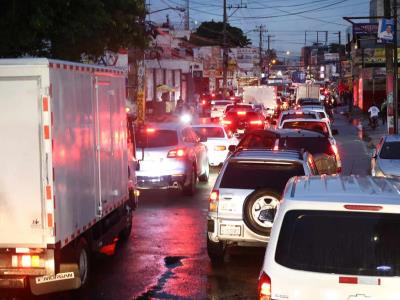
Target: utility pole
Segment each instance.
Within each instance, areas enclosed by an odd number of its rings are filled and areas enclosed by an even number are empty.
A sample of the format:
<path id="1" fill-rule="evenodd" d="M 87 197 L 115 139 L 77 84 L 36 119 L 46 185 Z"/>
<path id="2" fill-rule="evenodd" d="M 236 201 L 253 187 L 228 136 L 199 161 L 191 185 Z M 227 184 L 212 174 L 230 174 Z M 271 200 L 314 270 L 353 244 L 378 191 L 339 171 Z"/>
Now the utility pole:
<path id="1" fill-rule="evenodd" d="M 227 29 L 226 31 L 228 19 L 227 12 L 227 0 L 223 0 L 223 46 L 222 44 L 223 50 L 223 93 L 224 97 L 226 95 L 227 85 L 227 77 L 228 57 L 229 59 L 228 51 L 229 49 L 227 43 Z M 235 11 L 230 15 L 232 16 L 238 9 L 243 8 L 247 8 L 247 5 L 242 5 L 242 3 L 239 5 L 231 5 L 230 4 L 229 9 L 235 9 Z"/>
<path id="2" fill-rule="evenodd" d="M 185 7 L 185 22 L 184 27 L 185 25 L 185 30 L 190 30 L 190 9 L 189 0 L 186 0 Z"/>
<path id="3" fill-rule="evenodd" d="M 259 32 L 259 52 L 260 62 L 259 60 L 260 71 L 262 74 L 263 70 L 263 57 L 262 53 L 263 49 L 263 34 L 267 31 L 263 25 L 259 25 L 261 26 L 257 26 L 256 32 Z"/>
<path id="4" fill-rule="evenodd" d="M 389 44 L 385 44 L 386 66 L 386 84 L 387 106 L 387 119 L 388 133 L 393 135 L 394 131 L 394 113 L 395 115 L 394 106 L 394 65 L 394 55 L 393 46 Z M 391 0 L 384 0 L 384 14 L 385 18 L 390 19 L 391 17 Z M 393 34 L 396 35 L 397 33 Z M 396 59 L 397 61 L 397 56 Z"/>
<path id="5" fill-rule="evenodd" d="M 394 134 L 398 134 L 398 48 L 397 34 L 398 23 L 397 25 L 398 19 L 398 15 L 397 11 L 398 7 L 397 4 L 397 0 L 393 0 L 393 20 L 394 26 L 393 24 L 394 34 L 393 42 L 394 54 L 394 63 L 393 65 L 394 69 L 393 100 L 393 107 L 394 113 L 393 111 L 394 129 Z"/>
<path id="6" fill-rule="evenodd" d="M 226 94 L 227 84 L 227 75 L 228 57 L 228 50 L 226 42 L 226 36 L 227 16 L 227 0 L 223 0 L 223 96 L 224 98 Z"/>

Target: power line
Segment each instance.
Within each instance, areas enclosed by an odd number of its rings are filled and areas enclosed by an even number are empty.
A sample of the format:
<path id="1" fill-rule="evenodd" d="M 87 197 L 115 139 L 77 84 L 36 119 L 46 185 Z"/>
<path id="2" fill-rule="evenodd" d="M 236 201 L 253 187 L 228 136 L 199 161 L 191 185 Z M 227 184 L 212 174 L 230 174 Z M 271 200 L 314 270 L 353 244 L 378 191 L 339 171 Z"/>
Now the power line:
<path id="1" fill-rule="evenodd" d="M 342 0 L 327 5 L 312 9 L 305 10 L 297 12 L 291 12 L 286 14 L 278 15 L 263 16 L 259 16 L 243 17 L 243 19 L 262 19 L 277 18 L 282 17 L 295 15 L 299 15 L 304 13 L 316 11 L 336 5 L 350 0 Z"/>

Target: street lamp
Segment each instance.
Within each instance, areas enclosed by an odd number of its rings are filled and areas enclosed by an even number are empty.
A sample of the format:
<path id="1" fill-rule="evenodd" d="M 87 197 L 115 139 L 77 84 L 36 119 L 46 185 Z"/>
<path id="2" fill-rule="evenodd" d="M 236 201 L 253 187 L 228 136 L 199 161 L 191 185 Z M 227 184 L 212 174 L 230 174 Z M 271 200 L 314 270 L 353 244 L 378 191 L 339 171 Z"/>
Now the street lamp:
<path id="1" fill-rule="evenodd" d="M 290 56 L 289 55 L 291 54 L 290 51 L 286 51 L 286 55 Z"/>

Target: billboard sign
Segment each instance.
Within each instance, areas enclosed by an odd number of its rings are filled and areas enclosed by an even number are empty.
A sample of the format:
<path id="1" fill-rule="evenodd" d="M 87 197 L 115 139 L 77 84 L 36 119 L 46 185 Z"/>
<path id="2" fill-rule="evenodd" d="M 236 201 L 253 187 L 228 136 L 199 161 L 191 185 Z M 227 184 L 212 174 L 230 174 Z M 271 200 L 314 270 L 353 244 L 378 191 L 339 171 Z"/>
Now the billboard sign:
<path id="1" fill-rule="evenodd" d="M 357 23 L 353 24 L 353 34 L 354 36 L 359 35 L 375 35 L 378 31 L 378 23 Z"/>
<path id="2" fill-rule="evenodd" d="M 393 41 L 394 31 L 393 33 L 394 25 L 393 19 L 380 19 L 377 34 L 378 39 L 377 40 L 378 43 L 392 43 Z"/>

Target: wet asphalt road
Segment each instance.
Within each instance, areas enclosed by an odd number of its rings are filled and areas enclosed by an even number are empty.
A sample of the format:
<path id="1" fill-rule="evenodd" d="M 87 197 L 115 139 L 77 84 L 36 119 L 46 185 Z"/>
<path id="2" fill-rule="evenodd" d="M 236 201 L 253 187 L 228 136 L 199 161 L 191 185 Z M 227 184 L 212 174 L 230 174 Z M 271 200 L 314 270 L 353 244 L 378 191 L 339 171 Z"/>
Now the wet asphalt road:
<path id="1" fill-rule="evenodd" d="M 152 191 L 143 192 L 140 198 L 140 205 L 134 216 L 133 231 L 129 240 L 124 244 L 118 244 L 114 255 L 95 260 L 90 285 L 84 291 L 63 293 L 44 297 L 16 297 L 32 299 L 85 299 L 89 300 L 162 299 L 255 299 L 257 291 L 257 279 L 262 262 L 265 249 L 231 249 L 224 265 L 216 267 L 211 265 L 206 252 L 206 220 L 208 195 L 216 178 L 218 169 L 213 169 L 208 183 L 198 183 L 198 193 L 193 197 L 183 197 L 176 193 Z M 343 174 L 368 174 L 369 152 L 359 137 L 359 132 L 342 116 L 338 114 L 333 127 L 338 129 L 340 134 L 336 136 L 343 163 Z"/>

